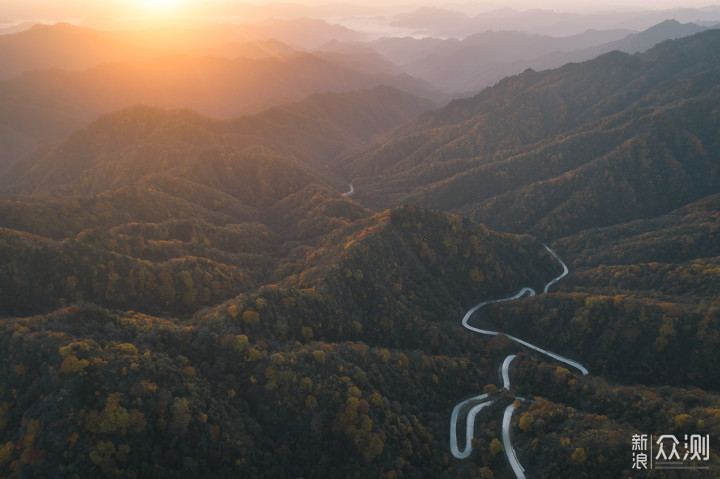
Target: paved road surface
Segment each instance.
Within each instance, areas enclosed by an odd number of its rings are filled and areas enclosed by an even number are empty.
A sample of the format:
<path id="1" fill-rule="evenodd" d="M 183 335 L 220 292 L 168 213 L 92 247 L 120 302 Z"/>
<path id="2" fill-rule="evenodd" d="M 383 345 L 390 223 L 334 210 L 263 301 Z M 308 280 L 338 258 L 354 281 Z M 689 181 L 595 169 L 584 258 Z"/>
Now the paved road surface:
<path id="1" fill-rule="evenodd" d="M 474 436 L 474 423 L 476 415 L 483 409 L 493 404 L 494 400 L 484 401 L 474 406 L 468 413 L 466 423 L 466 441 L 465 448 L 460 452 L 457 443 L 457 421 L 460 410 L 468 403 L 486 399 L 489 395 L 483 394 L 468 399 L 456 405 L 452 412 L 450 430 L 450 440 L 451 452 L 456 458 L 463 459 L 469 457 L 472 451 L 472 440 Z M 510 405 L 506 408 L 503 419 L 502 430 L 503 443 L 509 463 L 518 479 L 525 479 L 524 469 L 518 461 L 510 440 L 510 427 L 514 406 Z M 489 304 L 511 301 L 519 299 L 526 295 L 535 297 L 536 293 L 531 287 L 525 287 L 513 296 L 482 302 L 467 311 L 462 321 L 464 327 L 474 332 L 489 335 L 497 335 L 501 332 L 482 329 L 469 324 L 470 317 L 479 309 Z M 526 347 L 573 367 L 578 370 L 584 375 L 588 374 L 588 370 L 580 363 L 547 350 L 511 335 L 505 334 L 508 338 Z M 569 272 L 568 267 L 557 254 L 547 246 L 544 247 L 563 268 L 563 273 L 550 281 L 545 285 L 543 293 L 547 293 L 550 287 L 566 276 Z M 501 374 L 503 382 L 503 388 L 510 390 L 509 366 L 516 355 L 508 355 L 501 366 Z"/>

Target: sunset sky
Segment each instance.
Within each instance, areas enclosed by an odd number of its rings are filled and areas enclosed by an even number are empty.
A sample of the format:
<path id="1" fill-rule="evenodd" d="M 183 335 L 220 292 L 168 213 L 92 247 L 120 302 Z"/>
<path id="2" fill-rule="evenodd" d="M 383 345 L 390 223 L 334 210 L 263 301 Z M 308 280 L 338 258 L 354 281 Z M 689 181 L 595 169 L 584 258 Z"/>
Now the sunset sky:
<path id="1" fill-rule="evenodd" d="M 21 21 L 37 20 L 50 21 L 58 20 L 73 21 L 93 16 L 162 17 L 185 16 L 211 16 L 236 15 L 251 11 L 258 6 L 272 4 L 279 6 L 278 2 L 254 1 L 235 2 L 231 1 L 185 0 L 126 0 L 113 2 L 109 0 L 4 0 L 0 16 L 6 20 Z M 567 12 L 608 10 L 614 8 L 601 0 L 594 0 L 579 2 L 568 0 L 553 0 L 541 2 L 521 0 L 465 2 L 428 2 L 405 0 L 390 3 L 379 0 L 369 0 L 362 2 L 329 2 L 325 0 L 306 0 L 301 2 L 289 2 L 280 8 L 273 9 L 273 15 L 279 15 L 282 11 L 293 12 L 303 11 L 297 4 L 309 6 L 320 16 L 324 11 L 335 12 L 340 8 L 349 11 L 361 12 L 370 8 L 384 10 L 406 10 L 421 6 L 435 6 L 463 11 L 469 13 L 476 13 L 502 7 L 510 7 L 523 10 L 532 8 L 553 9 Z M 688 8 L 706 7 L 713 3 L 700 0 L 622 0 L 617 2 L 618 8 L 663 9 L 679 7 Z"/>

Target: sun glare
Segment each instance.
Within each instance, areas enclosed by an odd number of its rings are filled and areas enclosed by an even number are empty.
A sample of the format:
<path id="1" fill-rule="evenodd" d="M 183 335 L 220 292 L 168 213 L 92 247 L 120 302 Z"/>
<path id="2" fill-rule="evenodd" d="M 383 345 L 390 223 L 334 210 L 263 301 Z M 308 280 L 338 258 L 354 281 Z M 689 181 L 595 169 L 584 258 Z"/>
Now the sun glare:
<path id="1" fill-rule="evenodd" d="M 168 9 L 176 6 L 180 2 L 177 0 L 146 0 L 145 2 L 148 7 L 155 9 Z"/>
<path id="2" fill-rule="evenodd" d="M 188 0 L 141 0 L 139 3 L 147 10 L 151 11 L 158 14 L 169 14 L 176 13 L 188 4 Z"/>

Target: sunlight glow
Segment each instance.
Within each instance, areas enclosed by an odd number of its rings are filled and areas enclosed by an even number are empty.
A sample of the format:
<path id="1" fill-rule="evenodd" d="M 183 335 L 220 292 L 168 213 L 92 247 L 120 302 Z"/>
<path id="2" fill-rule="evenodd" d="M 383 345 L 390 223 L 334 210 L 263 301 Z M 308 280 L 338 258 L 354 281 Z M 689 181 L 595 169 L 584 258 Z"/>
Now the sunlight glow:
<path id="1" fill-rule="evenodd" d="M 167 14 L 171 15 L 177 13 L 189 4 L 191 0 L 138 0 L 138 4 L 147 12 L 157 14 Z"/>
<path id="2" fill-rule="evenodd" d="M 148 0 L 147 3 L 150 7 L 155 8 L 166 8 L 174 4 L 176 2 L 173 0 Z"/>

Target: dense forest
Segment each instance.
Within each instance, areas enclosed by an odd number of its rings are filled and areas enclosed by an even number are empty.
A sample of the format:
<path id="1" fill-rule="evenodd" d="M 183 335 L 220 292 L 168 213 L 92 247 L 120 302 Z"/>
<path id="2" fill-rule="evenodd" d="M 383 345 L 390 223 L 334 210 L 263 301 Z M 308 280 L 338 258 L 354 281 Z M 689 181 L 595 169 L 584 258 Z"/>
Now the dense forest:
<path id="1" fill-rule="evenodd" d="M 503 231 L 528 232 L 548 240 L 594 228 L 662 214 L 718 191 L 717 141 L 718 51 L 720 32 L 712 31 L 673 42 L 662 43 L 641 56 L 612 52 L 590 61 L 543 72 L 530 71 L 504 80 L 468 100 L 458 100 L 437 111 L 427 113 L 399 129 L 390 140 L 371 144 L 340 159 L 340 169 L 359 186 L 357 199 L 377 207 L 409 203 L 460 213 Z"/>
<path id="2" fill-rule="evenodd" d="M 720 32 L 708 31 L 634 55 L 614 52 L 592 60 L 542 72 L 528 71 L 434 111 L 432 102 L 390 87 L 317 95 L 250 116 L 219 120 L 192 111 L 136 106 L 104 115 L 57 143 L 35 150 L 0 175 L 0 477 L 513 477 L 501 440 L 502 409 L 517 405 L 510 427 L 516 455 L 531 477 L 633 477 L 631 439 L 634 434 L 710 435 L 709 477 L 719 475 L 720 399 L 717 351 L 720 343 Z M 447 441 L 452 406 L 483 391 L 496 401 L 476 418 L 472 456 L 467 460 L 454 459 Z M 539 294 L 485 306 L 473 319 L 475 324 L 529 341 L 583 363 L 591 373 L 583 375 L 502 335 L 472 334 L 460 324 L 466 311 L 482 301 L 509 297 L 528 286 Z M 511 367 L 512 391 L 504 390 L 498 368 L 509 354 L 518 354 Z M 571 272 L 543 295 L 543 287 L 563 272 L 545 243 L 567 263 Z M 682 477 L 682 471 L 652 471 L 656 477 Z"/>

